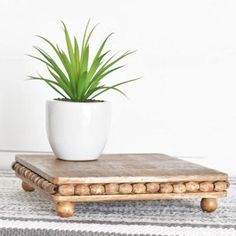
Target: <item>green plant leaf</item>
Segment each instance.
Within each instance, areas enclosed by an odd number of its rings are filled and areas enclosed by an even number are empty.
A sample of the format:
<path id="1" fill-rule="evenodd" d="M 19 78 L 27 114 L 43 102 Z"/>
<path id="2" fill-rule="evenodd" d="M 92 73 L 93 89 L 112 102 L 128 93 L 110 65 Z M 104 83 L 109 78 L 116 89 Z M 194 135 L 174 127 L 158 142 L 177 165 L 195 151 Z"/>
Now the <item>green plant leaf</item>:
<path id="1" fill-rule="evenodd" d="M 117 89 L 118 86 L 128 83 L 135 81 L 140 79 L 142 77 L 134 79 L 133 79 L 121 82 L 122 83 L 114 84 L 116 85 L 106 87 L 105 89 L 95 95 L 90 99 L 93 99 L 97 97 L 97 96 L 111 89 L 118 91 L 124 95 L 126 96 L 121 90 Z"/>
<path id="2" fill-rule="evenodd" d="M 95 84 L 100 80 L 100 76 L 104 73 L 111 67 L 117 63 L 124 58 L 133 53 L 133 51 L 128 51 L 124 53 L 120 56 L 112 61 L 113 56 L 106 61 L 101 68 L 94 76 L 94 77 L 91 82 L 91 83 L 95 83 Z"/>
<path id="3" fill-rule="evenodd" d="M 69 97 L 73 100 L 75 99 L 75 97 L 71 90 L 70 89 L 60 78 L 60 77 L 51 71 L 49 67 L 48 70 L 50 74 L 51 74 L 53 78 L 57 81 L 57 83 L 60 87 L 60 88 L 64 90 Z"/>
<path id="4" fill-rule="evenodd" d="M 97 70 L 101 64 L 102 59 L 110 52 L 110 50 L 105 53 L 102 56 L 101 54 L 103 50 L 106 43 L 113 33 L 112 33 L 108 35 L 102 43 L 98 50 L 96 55 L 95 56 L 89 71 L 88 74 L 88 80 L 91 80 L 92 77 Z"/>
<path id="5" fill-rule="evenodd" d="M 77 76 L 79 76 L 80 66 L 80 57 L 79 46 L 76 38 L 74 36 L 74 49 L 75 63 L 76 68 Z"/>
<path id="6" fill-rule="evenodd" d="M 89 29 L 90 21 L 89 19 L 85 28 L 81 45 L 80 46 L 76 37 L 71 37 L 65 24 L 62 22 L 66 47 L 65 51 L 61 49 L 58 45 L 53 43 L 46 38 L 41 36 L 36 36 L 38 37 L 48 44 L 55 54 L 56 58 L 51 55 L 39 47 L 34 47 L 41 56 L 36 56 L 28 55 L 31 57 L 45 64 L 52 79 L 48 79 L 41 76 L 31 76 L 31 79 L 37 79 L 45 82 L 65 99 L 75 101 L 82 102 L 93 99 L 109 90 L 113 90 L 125 95 L 118 87 L 121 85 L 137 80 L 137 79 L 124 81 L 111 86 L 105 84 L 101 85 L 104 78 L 110 74 L 124 67 L 124 65 L 117 65 L 121 60 L 134 52 L 132 51 L 127 51 L 119 56 L 113 55 L 107 58 L 110 50 L 104 50 L 108 40 L 113 33 L 109 34 L 101 43 L 94 55 L 96 55 L 90 60 L 90 41 L 97 25 Z"/>
<path id="7" fill-rule="evenodd" d="M 67 84 L 68 80 L 65 74 L 64 73 L 53 59 L 43 50 L 37 47 L 34 47 L 46 60 L 50 66 L 59 76 L 63 81 L 64 79 L 65 84 L 66 82 Z"/>
<path id="8" fill-rule="evenodd" d="M 98 86 L 99 82 L 105 77 L 109 74 L 124 67 L 126 65 L 121 65 L 123 66 L 119 66 L 105 72 L 99 76 L 98 76 L 92 81 L 93 82 L 89 84 L 89 88 L 93 89 L 94 88 L 97 86 Z"/>

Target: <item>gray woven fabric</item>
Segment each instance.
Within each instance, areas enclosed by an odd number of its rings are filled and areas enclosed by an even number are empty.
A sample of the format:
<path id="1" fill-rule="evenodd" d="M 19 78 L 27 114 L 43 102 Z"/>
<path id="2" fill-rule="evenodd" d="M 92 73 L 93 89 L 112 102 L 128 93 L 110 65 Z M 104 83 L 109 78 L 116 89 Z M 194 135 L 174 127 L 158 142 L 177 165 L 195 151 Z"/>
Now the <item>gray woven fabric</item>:
<path id="1" fill-rule="evenodd" d="M 236 179 L 231 179 L 231 183 L 228 197 L 224 199 L 219 199 L 219 209 L 214 213 L 203 213 L 199 207 L 200 199 L 173 200 L 151 201 L 129 201 L 102 203 L 78 203 L 75 214 L 71 217 L 66 219 L 61 218 L 55 215 L 53 203 L 37 192 L 25 193 L 21 188 L 21 181 L 15 177 L 13 172 L 9 171 L 0 171 L 0 235 L 9 236 L 20 235 L 48 235 L 66 236 L 85 235 L 151 235 L 172 236 L 189 235 L 193 236 L 210 235 L 236 236 Z"/>

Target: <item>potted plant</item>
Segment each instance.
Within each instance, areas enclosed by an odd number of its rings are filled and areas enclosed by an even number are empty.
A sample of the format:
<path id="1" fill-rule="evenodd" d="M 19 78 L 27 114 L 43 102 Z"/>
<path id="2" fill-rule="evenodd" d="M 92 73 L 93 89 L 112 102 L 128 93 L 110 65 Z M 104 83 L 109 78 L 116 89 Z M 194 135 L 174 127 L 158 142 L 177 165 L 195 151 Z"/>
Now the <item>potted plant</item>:
<path id="1" fill-rule="evenodd" d="M 89 30 L 89 21 L 86 27 L 81 45 L 80 46 L 76 37 L 72 39 L 65 24 L 62 21 L 67 50 L 65 51 L 42 36 L 38 36 L 48 44 L 54 52 L 56 59 L 39 47 L 34 47 L 41 56 L 30 56 L 40 61 L 46 65 L 50 77 L 40 76 L 29 76 L 30 79 L 43 81 L 58 93 L 62 97 L 46 101 L 46 124 L 48 139 L 51 147 L 55 155 L 59 158 L 65 160 L 74 160 L 81 161 L 97 159 L 103 151 L 107 138 L 110 121 L 111 106 L 109 102 L 101 100 L 97 100 L 98 96 L 110 90 L 118 92 L 125 95 L 118 87 L 122 85 L 138 79 L 127 80 L 113 85 L 109 85 L 102 83 L 104 78 L 115 71 L 120 69 L 125 65 L 117 65 L 122 59 L 134 52 L 129 50 L 119 56 L 115 55 L 108 57 L 110 50 L 105 50 L 105 46 L 109 38 L 113 34 L 109 34 L 101 44 L 92 60 L 90 60 L 90 42 L 91 36 L 96 26 Z"/>

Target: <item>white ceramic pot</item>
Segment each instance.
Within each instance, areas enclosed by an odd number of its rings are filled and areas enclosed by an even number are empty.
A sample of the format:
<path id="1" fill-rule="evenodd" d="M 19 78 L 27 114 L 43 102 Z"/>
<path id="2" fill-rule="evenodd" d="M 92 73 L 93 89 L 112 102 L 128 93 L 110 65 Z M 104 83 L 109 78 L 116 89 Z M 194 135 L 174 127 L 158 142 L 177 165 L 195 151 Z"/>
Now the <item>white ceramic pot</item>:
<path id="1" fill-rule="evenodd" d="M 94 102 L 86 103 L 72 102 L 53 100 L 49 100 L 46 104 L 46 125 L 49 142 L 54 153 L 59 159 L 78 161 L 95 160 L 100 156 L 104 148 L 107 139 L 110 123 L 111 107 L 109 102 Z"/>

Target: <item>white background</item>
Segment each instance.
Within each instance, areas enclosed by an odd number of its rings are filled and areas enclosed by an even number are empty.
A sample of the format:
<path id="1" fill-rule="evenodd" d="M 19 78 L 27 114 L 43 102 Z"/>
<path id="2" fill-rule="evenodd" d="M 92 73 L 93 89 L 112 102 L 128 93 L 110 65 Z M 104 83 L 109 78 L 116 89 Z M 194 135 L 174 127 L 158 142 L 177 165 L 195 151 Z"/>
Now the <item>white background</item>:
<path id="1" fill-rule="evenodd" d="M 26 75 L 33 74 L 37 71 L 44 74 L 45 68 L 37 62 L 24 55 L 28 53 L 35 54 L 32 45 L 39 45 L 45 48 L 44 44 L 33 35 L 40 34 L 63 46 L 63 36 L 60 20 L 64 21 L 71 32 L 80 38 L 87 20 L 91 18 L 92 24 L 101 23 L 93 37 L 94 47 L 110 32 L 115 32 L 108 46 L 115 50 L 138 49 L 136 53 L 126 60 L 128 64 L 124 70 L 109 77 L 107 81 L 113 83 L 142 75 L 143 79 L 135 83 L 124 86 L 124 90 L 129 96 L 128 100 L 118 94 L 110 93 L 101 98 L 111 101 L 113 105 L 113 119 L 110 137 L 104 152 L 159 152 L 182 157 L 193 157 L 194 161 L 235 174 L 236 170 L 236 107 L 236 1 L 218 0 L 213 1 L 201 0 L 168 0 L 164 1 L 150 0 L 133 1 L 129 0 L 121 1 L 101 0 L 97 1 L 47 0 L 34 1 L 28 0 L 0 0 L 0 7 L 0 130 L 0 166 L 8 165 L 14 156 L 14 152 L 37 151 L 50 151 L 46 136 L 44 124 L 44 101 L 58 96 L 44 84 L 36 81 L 25 81 Z"/>

